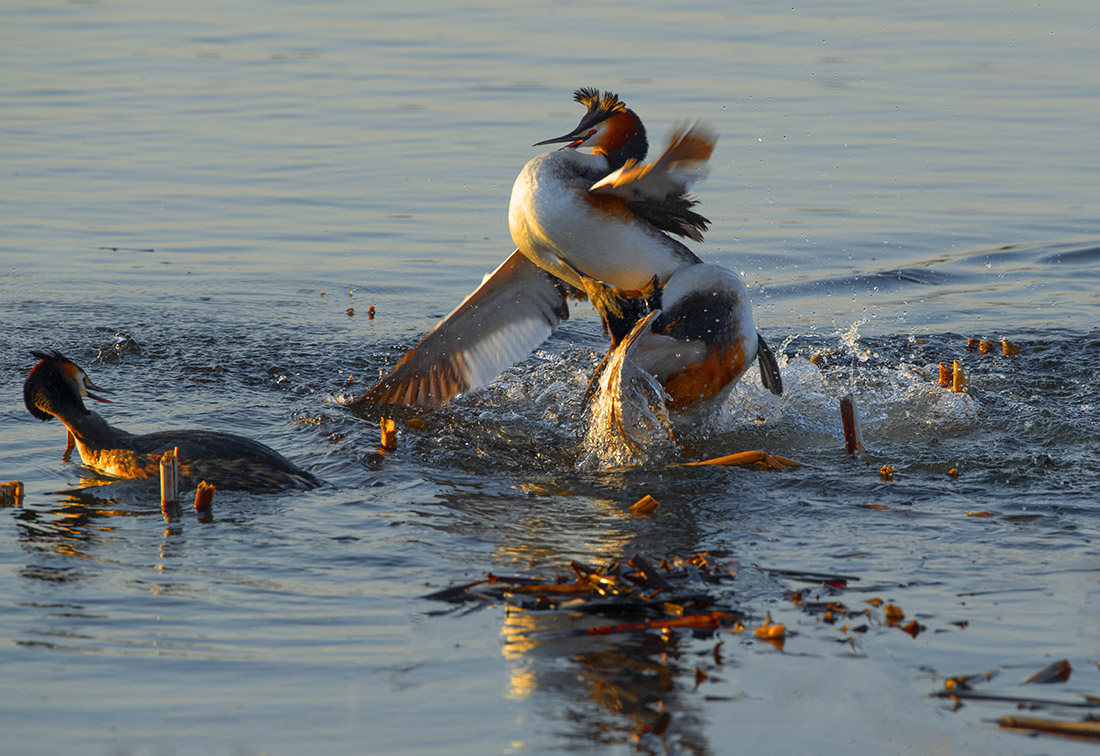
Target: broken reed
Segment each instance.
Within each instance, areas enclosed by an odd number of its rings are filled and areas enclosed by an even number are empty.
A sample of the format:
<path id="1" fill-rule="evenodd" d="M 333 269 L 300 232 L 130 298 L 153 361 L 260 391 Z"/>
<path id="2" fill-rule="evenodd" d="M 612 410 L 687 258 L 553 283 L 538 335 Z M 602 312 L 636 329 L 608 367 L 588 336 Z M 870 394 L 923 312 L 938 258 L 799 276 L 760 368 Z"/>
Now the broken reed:
<path id="1" fill-rule="evenodd" d="M 179 494 L 179 480 L 178 447 L 163 453 L 160 463 L 160 478 L 161 500 L 162 507 L 166 504 L 173 504 L 178 502 Z"/>

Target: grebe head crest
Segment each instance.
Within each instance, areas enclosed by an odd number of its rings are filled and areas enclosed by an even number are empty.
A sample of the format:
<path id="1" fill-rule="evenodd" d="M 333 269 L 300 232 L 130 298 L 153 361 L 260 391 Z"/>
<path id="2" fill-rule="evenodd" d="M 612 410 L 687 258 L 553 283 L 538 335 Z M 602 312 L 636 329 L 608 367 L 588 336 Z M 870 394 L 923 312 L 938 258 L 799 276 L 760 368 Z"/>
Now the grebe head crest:
<path id="1" fill-rule="evenodd" d="M 617 94 L 610 92 L 601 93 L 598 89 L 590 87 L 583 87 L 574 91 L 574 101 L 586 107 L 587 111 L 577 128 L 582 129 L 602 122 L 616 113 L 627 111 L 626 105 L 619 98 Z"/>
<path id="2" fill-rule="evenodd" d="M 574 130 L 560 137 L 537 142 L 534 146 L 566 142 L 564 149 L 573 149 L 583 146 L 592 148 L 593 152 L 605 155 L 609 162 L 611 170 L 616 170 L 629 159 L 639 161 L 644 159 L 648 146 L 645 129 L 639 117 L 624 104 L 614 92 L 601 92 L 597 88 L 585 87 L 574 91 L 574 100 L 588 109 Z"/>

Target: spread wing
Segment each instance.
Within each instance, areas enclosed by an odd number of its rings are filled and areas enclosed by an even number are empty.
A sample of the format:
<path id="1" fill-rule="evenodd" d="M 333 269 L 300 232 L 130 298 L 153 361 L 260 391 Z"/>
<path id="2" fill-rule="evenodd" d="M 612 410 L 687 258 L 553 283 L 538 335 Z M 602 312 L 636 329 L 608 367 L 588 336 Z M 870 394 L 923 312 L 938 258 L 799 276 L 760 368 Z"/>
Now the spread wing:
<path id="1" fill-rule="evenodd" d="M 707 174 L 706 163 L 712 155 L 717 139 L 715 134 L 697 122 L 692 127 L 682 126 L 677 128 L 670 137 L 669 145 L 657 161 L 642 165 L 632 160 L 594 184 L 588 191 L 616 195 L 625 200 L 636 215 L 662 231 L 701 241 L 710 220 L 690 210 L 697 202 L 687 195 L 687 191 Z"/>
<path id="2" fill-rule="evenodd" d="M 504 370 L 527 355 L 550 335 L 552 329 L 569 316 L 565 285 L 530 261 L 517 250 L 454 310 L 436 325 L 386 376 L 350 404 L 394 404 L 419 407 L 438 407 L 461 393 L 488 383 Z"/>

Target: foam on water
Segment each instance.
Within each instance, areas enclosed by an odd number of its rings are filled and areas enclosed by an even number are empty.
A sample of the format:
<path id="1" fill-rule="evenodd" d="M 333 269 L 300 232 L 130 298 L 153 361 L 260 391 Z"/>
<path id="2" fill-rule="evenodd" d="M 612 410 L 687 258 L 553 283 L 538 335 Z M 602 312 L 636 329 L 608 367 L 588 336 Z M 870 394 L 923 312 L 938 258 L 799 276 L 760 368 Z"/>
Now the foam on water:
<path id="1" fill-rule="evenodd" d="M 582 426 L 583 441 L 578 469 L 615 468 L 683 457 L 683 453 L 670 440 L 670 431 L 696 447 L 722 454 L 713 441 L 736 445 L 738 437 L 767 441 L 776 453 L 843 445 L 844 434 L 839 411 L 840 398 L 852 395 L 862 424 L 877 441 L 903 443 L 915 437 L 963 433 L 978 426 L 982 402 L 971 393 L 957 393 L 938 385 L 939 363 L 922 364 L 905 359 L 912 340 L 872 347 L 861 341 L 857 323 L 823 341 L 821 335 L 791 336 L 781 344 L 778 358 L 785 388 L 780 398 L 762 387 L 757 366 L 752 366 L 722 401 L 693 414 L 669 414 L 663 404 L 664 393 L 658 383 L 627 360 L 619 383 L 616 371 L 605 372 Z M 573 385 L 585 377 L 578 367 L 564 360 L 551 372 L 573 374 Z"/>

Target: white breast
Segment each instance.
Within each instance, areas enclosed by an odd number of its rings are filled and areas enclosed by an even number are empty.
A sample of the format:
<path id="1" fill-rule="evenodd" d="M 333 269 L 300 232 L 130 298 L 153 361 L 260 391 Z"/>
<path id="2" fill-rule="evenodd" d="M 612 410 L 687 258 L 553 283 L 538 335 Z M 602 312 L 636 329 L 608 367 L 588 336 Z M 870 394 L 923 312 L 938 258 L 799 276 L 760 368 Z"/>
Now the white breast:
<path id="1" fill-rule="evenodd" d="M 509 223 L 513 241 L 521 251 L 542 268 L 580 288 L 581 281 L 563 259 L 586 275 L 619 288 L 641 289 L 656 275 L 663 282 L 686 263 L 682 247 L 643 222 L 633 218 L 606 214 L 598 210 L 585 199 L 588 189 L 609 171 L 604 156 L 565 150 L 539 155 L 526 165 L 514 184 L 509 211 Z"/>

